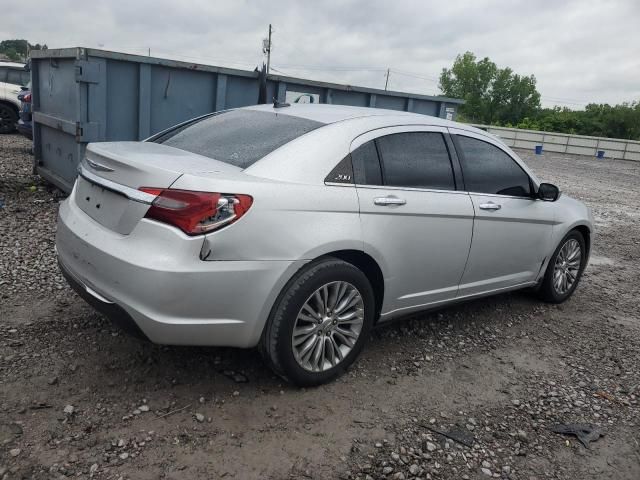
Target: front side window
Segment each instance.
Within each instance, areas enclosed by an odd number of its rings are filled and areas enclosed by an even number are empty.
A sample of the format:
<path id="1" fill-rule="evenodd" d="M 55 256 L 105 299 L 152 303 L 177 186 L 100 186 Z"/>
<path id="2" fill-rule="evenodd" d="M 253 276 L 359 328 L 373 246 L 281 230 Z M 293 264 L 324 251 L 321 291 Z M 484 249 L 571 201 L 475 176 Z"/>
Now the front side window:
<path id="1" fill-rule="evenodd" d="M 379 137 L 376 141 L 382 162 L 384 184 L 391 186 L 445 190 L 455 190 L 455 183 L 448 151 L 442 134 L 435 132 L 406 132 Z"/>
<path id="2" fill-rule="evenodd" d="M 505 152 L 496 146 L 484 141 L 469 137 L 458 135 L 457 141 L 461 151 L 460 159 L 462 166 L 467 191 L 472 192 L 526 197 L 531 195 L 530 179 L 524 170 Z"/>
<path id="3" fill-rule="evenodd" d="M 175 128 L 151 140 L 152 141 L 198 154 L 242 168 L 247 168 L 257 161 L 278 148 L 307 133 L 324 125 L 323 123 L 299 117 L 278 113 L 238 109 L 212 115 Z"/>

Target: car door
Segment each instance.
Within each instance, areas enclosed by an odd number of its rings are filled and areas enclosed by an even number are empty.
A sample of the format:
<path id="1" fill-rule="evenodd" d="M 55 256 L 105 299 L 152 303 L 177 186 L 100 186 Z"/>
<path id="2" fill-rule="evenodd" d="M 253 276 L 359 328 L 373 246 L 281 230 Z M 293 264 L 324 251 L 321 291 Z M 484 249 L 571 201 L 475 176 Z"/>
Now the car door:
<path id="1" fill-rule="evenodd" d="M 456 180 L 449 153 L 452 146 L 444 128 L 412 127 L 394 127 L 374 131 L 357 138 L 352 145 L 352 161 L 355 181 L 359 199 L 364 250 L 380 262 L 385 278 L 385 298 L 382 314 L 383 319 L 400 312 L 404 313 L 424 305 L 441 302 L 455 298 L 470 246 L 473 220 L 473 207 L 468 194 L 456 190 Z"/>
<path id="2" fill-rule="evenodd" d="M 534 199 L 535 183 L 522 165 L 500 143 L 488 137 L 463 130 L 450 129 L 462 169 L 466 189 L 471 197 L 475 212 L 472 243 L 466 268 L 461 281 L 458 296 L 463 297 L 527 284 L 535 281 L 546 257 L 549 253 L 554 215 L 552 203 Z"/>

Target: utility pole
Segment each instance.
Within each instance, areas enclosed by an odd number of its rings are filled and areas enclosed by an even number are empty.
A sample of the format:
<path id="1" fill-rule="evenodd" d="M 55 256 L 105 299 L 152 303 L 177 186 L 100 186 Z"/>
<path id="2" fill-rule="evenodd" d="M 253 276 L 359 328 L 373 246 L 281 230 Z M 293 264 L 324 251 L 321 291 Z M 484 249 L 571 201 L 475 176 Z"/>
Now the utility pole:
<path id="1" fill-rule="evenodd" d="M 384 90 L 386 91 L 388 86 L 389 77 L 390 73 L 390 69 L 388 68 L 386 72 L 386 77 Z"/>
<path id="2" fill-rule="evenodd" d="M 270 66 L 270 60 L 272 43 L 271 39 L 272 35 L 272 26 L 270 23 L 269 26 L 268 37 L 266 49 L 267 57 L 267 62 L 266 71 L 267 75 L 269 74 Z"/>
<path id="3" fill-rule="evenodd" d="M 150 47 L 149 46 L 148 50 L 148 54 L 149 58 L 151 55 L 150 51 L 151 52 Z"/>

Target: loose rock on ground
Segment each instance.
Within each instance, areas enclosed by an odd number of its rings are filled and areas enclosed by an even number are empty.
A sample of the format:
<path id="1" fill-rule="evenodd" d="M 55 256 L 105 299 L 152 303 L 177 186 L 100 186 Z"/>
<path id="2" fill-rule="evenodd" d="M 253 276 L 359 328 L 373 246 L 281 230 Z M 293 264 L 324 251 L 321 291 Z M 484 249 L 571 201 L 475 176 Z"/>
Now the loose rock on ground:
<path id="1" fill-rule="evenodd" d="M 33 175 L 29 143 L 16 135 L 0 136 L 0 336 L 0 479 L 100 478 L 105 479 L 167 478 L 440 479 L 640 479 L 640 286 L 640 164 L 574 156 L 521 154 L 540 178 L 558 184 L 562 190 L 593 207 L 597 229 L 591 263 L 573 299 L 559 306 L 544 304 L 527 292 L 506 294 L 425 314 L 374 331 L 361 358 L 342 379 L 315 389 L 297 389 L 283 383 L 266 368 L 257 352 L 218 348 L 167 347 L 148 344 L 124 335 L 70 291 L 57 269 L 53 247 L 57 207 L 64 195 Z M 605 433 L 586 449 L 576 438 L 552 432 L 557 424 L 591 424 Z"/>

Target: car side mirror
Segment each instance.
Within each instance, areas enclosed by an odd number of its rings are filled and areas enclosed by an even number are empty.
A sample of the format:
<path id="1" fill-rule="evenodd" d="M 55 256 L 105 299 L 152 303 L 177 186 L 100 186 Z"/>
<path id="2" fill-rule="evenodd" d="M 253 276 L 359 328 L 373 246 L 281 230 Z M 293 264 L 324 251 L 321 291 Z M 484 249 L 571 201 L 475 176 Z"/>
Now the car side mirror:
<path id="1" fill-rule="evenodd" d="M 559 198 L 561 193 L 559 188 L 553 184 L 547 183 L 541 183 L 538 188 L 538 192 L 537 196 L 540 200 L 554 202 Z"/>

